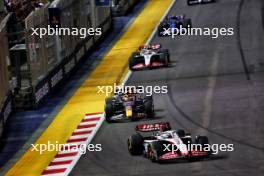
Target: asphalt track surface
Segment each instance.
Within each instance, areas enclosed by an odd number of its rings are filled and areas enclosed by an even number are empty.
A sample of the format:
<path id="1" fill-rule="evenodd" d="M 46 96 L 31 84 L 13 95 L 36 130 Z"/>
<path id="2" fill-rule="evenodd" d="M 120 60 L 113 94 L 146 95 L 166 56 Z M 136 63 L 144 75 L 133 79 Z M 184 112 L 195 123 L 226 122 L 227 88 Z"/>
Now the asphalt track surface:
<path id="1" fill-rule="evenodd" d="M 264 75 L 263 71 L 264 55 L 264 38 L 262 24 L 261 0 L 218 0 L 218 3 L 188 7 L 185 1 L 177 0 L 169 14 L 179 14 L 184 13 L 191 18 L 194 27 L 233 27 L 236 35 L 215 39 L 205 36 L 190 36 L 178 37 L 174 39 L 153 37 L 152 43 L 160 43 L 171 52 L 172 67 L 168 68 L 137 72 L 133 73 L 129 80 L 129 84 L 144 85 L 167 85 L 169 89 L 168 94 L 162 94 L 154 95 L 154 100 L 156 112 L 156 119 L 151 121 L 142 121 L 130 123 L 122 123 L 110 124 L 104 123 L 93 142 L 102 144 L 103 151 L 84 154 L 70 175 L 74 176 L 93 175 L 109 175 L 113 176 L 122 175 L 199 175 L 203 176 L 208 175 L 227 176 L 231 175 L 238 176 L 262 176 L 264 172 L 264 92 Z M 157 122 L 160 121 L 169 121 L 173 128 L 180 128 L 189 131 L 194 135 L 198 134 L 207 135 L 211 143 L 222 144 L 234 144 L 234 152 L 222 152 L 210 159 L 196 162 L 178 162 L 162 164 L 156 164 L 140 156 L 131 157 L 127 151 L 126 142 L 127 137 L 134 132 L 135 125 L 141 123 Z"/>

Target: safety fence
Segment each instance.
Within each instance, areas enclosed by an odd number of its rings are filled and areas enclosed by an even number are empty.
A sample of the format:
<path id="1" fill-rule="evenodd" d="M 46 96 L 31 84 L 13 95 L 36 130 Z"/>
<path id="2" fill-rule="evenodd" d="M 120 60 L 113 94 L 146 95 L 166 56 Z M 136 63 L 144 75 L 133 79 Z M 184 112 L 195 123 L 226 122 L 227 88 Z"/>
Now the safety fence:
<path id="1" fill-rule="evenodd" d="M 96 7 L 94 0 L 58 0 L 46 5 L 45 7 L 31 13 L 26 19 L 26 43 L 31 75 L 32 90 L 33 92 L 31 99 L 27 100 L 28 104 L 31 105 L 37 106 L 42 102 L 62 84 L 76 68 L 78 65 L 84 58 L 83 56 L 93 49 L 96 45 L 107 33 L 111 28 L 112 23 L 111 20 L 110 7 Z M 42 38 L 32 35 L 32 31 L 31 28 L 47 28 L 51 23 L 51 14 L 55 16 L 60 27 L 75 28 L 101 28 L 102 35 L 98 36 L 94 35 L 87 36 L 84 40 L 79 36 L 68 35 L 62 36 L 50 36 L 46 35 Z"/>
<path id="2" fill-rule="evenodd" d="M 120 16 L 125 15 L 141 0 L 112 0 L 112 5 L 111 9 L 114 16 Z"/>
<path id="3" fill-rule="evenodd" d="M 0 107 L 0 139 L 4 130 L 4 128 L 8 118 L 11 114 L 13 110 L 12 101 L 12 93 L 9 91 L 6 95 L 2 102 L 1 106 Z"/>
<path id="4" fill-rule="evenodd" d="M 0 76 L 0 81 L 6 83 L 0 93 L 0 100 L 5 97 L 7 90 L 3 91 L 4 87 L 8 85 L 8 79 L 11 80 L 11 85 L 16 84 L 11 88 L 14 95 L 14 105 L 16 109 L 21 109 L 36 107 L 41 103 L 62 84 L 84 59 L 84 55 L 93 49 L 98 43 L 111 29 L 112 24 L 111 13 L 111 9 L 109 4 L 110 0 L 106 1 L 94 0 L 55 0 L 51 1 L 46 1 L 45 5 L 35 9 L 25 18 L 24 23 L 24 29 L 17 31 L 13 31 L 11 26 L 11 33 L 17 34 L 17 37 L 7 35 L 9 44 L 19 41 L 19 43 L 12 45 L 12 49 L 7 48 L 7 52 L 11 53 L 10 59 L 0 59 L 3 60 L 12 60 L 9 72 L 11 76 L 5 78 L 4 82 Z M 92 29 L 101 28 L 101 35 L 89 35 L 85 38 L 75 35 L 65 35 L 61 36 L 55 35 L 45 35 L 42 37 L 32 35 L 33 29 L 40 28 L 46 29 L 55 24 L 62 28 L 94 28 Z M 118 1 L 112 0 L 118 3 L 125 15 L 126 12 L 136 4 L 140 0 L 122 0 Z M 99 6 L 98 4 L 107 4 L 108 1 L 108 5 Z M 8 44 L 1 44 L 1 46 L 8 46 Z M 3 56 L 5 52 L 1 53 L 1 57 L 7 57 Z"/>
<path id="5" fill-rule="evenodd" d="M 12 95 L 10 90 L 9 81 L 9 76 L 8 67 L 9 63 L 7 63 L 9 60 L 9 55 L 8 42 L 6 36 L 6 24 L 9 18 L 9 15 L 5 17 L 0 24 L 0 44 L 1 48 L 0 57 L 0 90 L 1 88 L 0 95 L 0 136 L 1 136 L 4 126 L 4 125 L 12 110 Z"/>

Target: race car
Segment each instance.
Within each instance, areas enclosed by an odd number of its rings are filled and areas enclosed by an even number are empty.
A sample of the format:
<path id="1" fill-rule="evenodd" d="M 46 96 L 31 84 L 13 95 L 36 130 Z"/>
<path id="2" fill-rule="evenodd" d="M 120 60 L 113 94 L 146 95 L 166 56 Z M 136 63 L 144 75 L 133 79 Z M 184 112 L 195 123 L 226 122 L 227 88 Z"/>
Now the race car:
<path id="1" fill-rule="evenodd" d="M 190 5 L 200 4 L 204 3 L 208 3 L 215 2 L 215 0 L 187 0 L 187 4 Z"/>
<path id="2" fill-rule="evenodd" d="M 190 161 L 194 159 L 198 159 L 205 158 L 209 157 L 211 154 L 209 142 L 208 138 L 205 136 L 196 136 L 193 140 L 189 132 L 188 134 L 183 130 L 172 130 L 169 122 L 159 122 L 161 123 L 147 124 L 141 124 L 136 126 L 137 133 L 129 137 L 127 141 L 128 150 L 131 155 L 142 155 L 147 158 L 154 162 L 160 162 L 168 160 L 186 159 Z M 153 135 L 148 135 L 144 137 L 140 132 L 153 132 Z"/>
<path id="3" fill-rule="evenodd" d="M 184 14 L 180 15 L 176 15 L 168 16 L 160 23 L 158 27 L 158 31 L 157 33 L 159 37 L 166 36 L 170 36 L 176 29 L 181 30 L 179 29 L 183 28 L 187 29 L 188 27 L 191 28 L 192 26 L 191 19 L 187 18 L 186 18 Z"/>
<path id="4" fill-rule="evenodd" d="M 170 61 L 170 57 L 169 50 L 167 49 L 162 49 L 161 45 L 159 44 L 154 44 L 152 45 L 146 45 L 140 46 L 137 52 L 132 53 L 131 57 L 129 59 L 129 69 L 133 71 L 142 69 L 147 68 L 151 68 L 164 67 L 169 66 Z"/>
<path id="5" fill-rule="evenodd" d="M 154 116 L 154 105 L 152 96 L 147 96 L 135 93 L 127 93 L 123 94 L 116 94 L 112 97 L 107 98 L 105 101 L 105 115 L 106 121 L 110 123 L 113 122 L 127 121 L 128 120 L 133 121 L 138 120 L 144 118 L 153 118 Z"/>

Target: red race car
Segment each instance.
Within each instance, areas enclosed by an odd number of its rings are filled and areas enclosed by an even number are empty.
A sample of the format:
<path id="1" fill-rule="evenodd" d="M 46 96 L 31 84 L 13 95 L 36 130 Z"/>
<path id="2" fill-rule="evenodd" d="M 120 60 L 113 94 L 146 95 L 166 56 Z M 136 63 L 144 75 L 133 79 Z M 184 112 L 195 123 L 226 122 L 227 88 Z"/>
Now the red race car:
<path id="1" fill-rule="evenodd" d="M 169 65 L 170 61 L 170 57 L 169 50 L 167 49 L 162 49 L 161 45 L 159 44 L 156 44 L 152 45 L 146 45 L 140 46 L 138 51 L 133 53 L 130 58 L 129 61 L 129 66 L 130 70 L 134 71 L 137 70 L 147 68 L 161 67 L 165 67 Z"/>
<path id="2" fill-rule="evenodd" d="M 128 150 L 131 155 L 142 155 L 147 158 L 154 162 L 158 162 L 167 160 L 180 159 L 189 159 L 189 160 L 209 157 L 211 154 L 211 149 L 208 138 L 205 136 L 196 136 L 193 140 L 189 133 L 187 133 L 183 130 L 172 130 L 168 122 L 160 122 L 162 123 L 146 124 L 137 125 L 136 128 L 137 134 L 130 136 L 127 141 Z M 155 132 L 151 135 L 143 136 L 140 132 Z"/>

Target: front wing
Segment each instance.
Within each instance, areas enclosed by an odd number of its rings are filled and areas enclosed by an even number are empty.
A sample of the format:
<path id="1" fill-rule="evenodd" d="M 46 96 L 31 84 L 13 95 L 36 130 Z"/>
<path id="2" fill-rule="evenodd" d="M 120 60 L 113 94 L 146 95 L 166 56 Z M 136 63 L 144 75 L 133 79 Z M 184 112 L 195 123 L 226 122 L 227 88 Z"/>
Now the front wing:
<path id="1" fill-rule="evenodd" d="M 154 62 L 150 63 L 152 64 L 146 65 L 143 63 L 139 63 L 137 64 L 132 67 L 133 69 L 134 70 L 138 70 L 146 68 L 152 68 L 161 67 L 165 66 L 165 64 L 161 62 Z"/>
<path id="2" fill-rule="evenodd" d="M 191 151 L 190 153 L 186 154 L 182 154 L 175 152 L 168 152 L 163 154 L 159 156 L 158 155 L 158 160 L 161 161 L 169 160 L 182 159 L 200 158 L 204 158 L 210 156 L 210 152 L 204 151 Z"/>
<path id="3" fill-rule="evenodd" d="M 114 116 L 110 117 L 110 121 L 116 122 L 127 121 L 125 120 L 130 120 L 134 119 L 133 120 L 145 118 L 146 116 L 146 114 L 145 113 L 141 113 L 137 112 L 138 113 L 134 113 L 136 114 L 132 116 L 134 117 L 126 117 L 126 115 L 122 113 L 120 114 L 112 115 Z"/>

